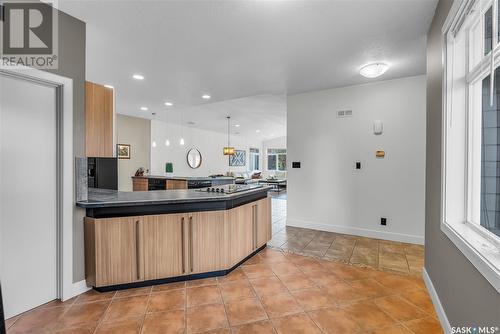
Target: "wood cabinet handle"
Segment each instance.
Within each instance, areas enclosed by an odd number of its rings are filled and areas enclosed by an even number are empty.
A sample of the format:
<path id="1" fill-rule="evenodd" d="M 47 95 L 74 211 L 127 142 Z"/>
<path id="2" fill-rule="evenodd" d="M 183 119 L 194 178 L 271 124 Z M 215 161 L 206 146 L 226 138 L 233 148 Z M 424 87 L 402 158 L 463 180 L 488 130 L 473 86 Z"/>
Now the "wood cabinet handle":
<path id="1" fill-rule="evenodd" d="M 192 224 L 193 218 L 191 215 L 189 218 L 189 243 L 190 251 L 189 249 L 190 261 L 190 271 L 193 272 L 194 265 L 193 264 L 193 228 Z"/>
<path id="2" fill-rule="evenodd" d="M 140 251 L 139 238 L 140 240 L 139 231 L 139 225 L 140 221 L 138 220 L 137 220 L 135 225 L 136 243 L 136 274 L 138 281 L 141 277 L 140 272 Z"/>
<path id="3" fill-rule="evenodd" d="M 185 271 L 185 225 L 185 219 L 183 216 L 181 219 L 181 252 L 182 268 L 182 272 L 184 275 Z"/>

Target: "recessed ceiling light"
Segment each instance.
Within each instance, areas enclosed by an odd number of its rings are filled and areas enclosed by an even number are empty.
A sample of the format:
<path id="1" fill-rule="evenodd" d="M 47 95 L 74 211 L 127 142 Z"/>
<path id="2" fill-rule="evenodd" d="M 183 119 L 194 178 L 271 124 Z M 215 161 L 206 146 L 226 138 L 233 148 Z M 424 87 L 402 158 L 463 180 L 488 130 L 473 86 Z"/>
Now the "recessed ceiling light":
<path id="1" fill-rule="evenodd" d="M 146 111 L 148 110 L 148 107 L 143 107 L 145 106 L 139 108 L 141 109 L 139 110 Z"/>
<path id="2" fill-rule="evenodd" d="M 115 88 L 111 85 L 105 85 L 103 86 L 110 89 L 114 89 Z"/>
<path id="3" fill-rule="evenodd" d="M 383 63 L 371 63 L 373 64 L 368 64 L 363 66 L 360 70 L 360 74 L 365 77 L 368 78 L 374 78 L 378 77 L 382 75 L 387 71 L 389 67 L 387 64 Z"/>
<path id="4" fill-rule="evenodd" d="M 260 133 L 260 130 L 258 129 L 255 131 L 258 133 Z"/>
<path id="5" fill-rule="evenodd" d="M 168 106 L 173 106 L 173 103 L 169 102 L 165 102 L 165 105 Z"/>
<path id="6" fill-rule="evenodd" d="M 202 95 L 202 98 L 205 99 L 209 99 L 212 97 L 210 95 L 206 94 Z"/>
<path id="7" fill-rule="evenodd" d="M 144 80 L 144 76 L 139 74 L 134 74 L 132 77 L 137 80 Z"/>
<path id="8" fill-rule="evenodd" d="M 235 124 L 235 127 L 240 127 L 240 124 Z"/>

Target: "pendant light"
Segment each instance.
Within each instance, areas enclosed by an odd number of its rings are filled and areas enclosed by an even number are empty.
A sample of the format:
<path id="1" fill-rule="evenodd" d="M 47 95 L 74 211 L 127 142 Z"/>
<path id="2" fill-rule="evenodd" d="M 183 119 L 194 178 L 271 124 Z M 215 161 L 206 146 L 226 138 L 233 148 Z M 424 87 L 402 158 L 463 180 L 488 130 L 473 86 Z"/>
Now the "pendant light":
<path id="1" fill-rule="evenodd" d="M 230 116 L 227 116 L 228 130 L 228 134 L 227 132 L 228 138 L 228 142 L 227 146 L 223 148 L 223 154 L 226 155 L 233 155 L 235 154 L 235 150 L 234 147 L 231 147 L 230 142 Z"/>

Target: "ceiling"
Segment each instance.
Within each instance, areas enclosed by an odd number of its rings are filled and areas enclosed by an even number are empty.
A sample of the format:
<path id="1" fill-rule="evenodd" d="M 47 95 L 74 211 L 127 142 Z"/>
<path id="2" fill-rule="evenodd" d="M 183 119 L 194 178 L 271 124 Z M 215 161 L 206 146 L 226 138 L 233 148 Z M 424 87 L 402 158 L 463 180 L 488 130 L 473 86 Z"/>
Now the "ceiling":
<path id="1" fill-rule="evenodd" d="M 241 125 L 240 133 L 264 131 L 266 136 L 281 135 L 281 130 L 263 129 L 268 120 L 286 127 L 286 95 L 374 81 L 359 76 L 359 68 L 364 64 L 377 61 L 387 62 L 391 67 L 380 79 L 384 80 L 425 73 L 425 37 L 438 0 L 391 0 L 275 1 L 147 1 L 96 1 L 58 0 L 59 8 L 87 23 L 87 80 L 114 86 L 116 91 L 116 109 L 118 113 L 147 118 L 169 118 L 169 121 L 180 122 L 179 112 L 185 113 L 183 120 L 196 122 L 195 126 L 225 132 L 224 119 L 228 113 Z M 131 78 L 136 72 L 146 78 L 140 81 Z M 201 99 L 202 94 L 212 95 L 210 100 Z M 165 101 L 173 102 L 174 107 L 165 107 Z M 141 106 L 147 106 L 149 111 L 140 111 Z"/>

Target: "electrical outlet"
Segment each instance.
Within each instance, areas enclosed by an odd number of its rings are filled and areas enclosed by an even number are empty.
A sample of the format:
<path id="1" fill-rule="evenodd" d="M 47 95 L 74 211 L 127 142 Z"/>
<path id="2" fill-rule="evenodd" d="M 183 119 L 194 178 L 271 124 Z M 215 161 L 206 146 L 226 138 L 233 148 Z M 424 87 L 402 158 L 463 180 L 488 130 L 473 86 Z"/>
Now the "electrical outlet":
<path id="1" fill-rule="evenodd" d="M 356 169 L 361 169 L 361 162 L 356 162 L 355 167 L 356 165 Z"/>
<path id="2" fill-rule="evenodd" d="M 387 218 L 382 217 L 380 221 L 380 223 L 382 226 L 386 226 L 387 224 Z"/>

